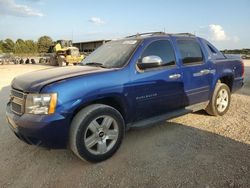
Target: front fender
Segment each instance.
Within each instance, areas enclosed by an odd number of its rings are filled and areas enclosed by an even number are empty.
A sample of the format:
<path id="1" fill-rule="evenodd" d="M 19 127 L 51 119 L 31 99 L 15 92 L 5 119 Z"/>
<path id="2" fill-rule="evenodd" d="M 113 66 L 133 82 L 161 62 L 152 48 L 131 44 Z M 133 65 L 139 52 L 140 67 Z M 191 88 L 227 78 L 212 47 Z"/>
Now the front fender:
<path id="1" fill-rule="evenodd" d="M 110 94 L 99 95 L 95 95 L 81 98 L 70 101 L 69 102 L 64 104 L 62 109 L 63 109 L 62 113 L 72 114 L 72 117 L 80 110 L 85 107 L 91 104 L 95 104 L 97 103 L 109 105 L 117 109 L 122 115 L 126 123 L 130 121 L 129 117 L 131 117 L 130 113 L 132 113 L 130 109 L 130 105 L 128 101 L 125 96 L 121 93 L 108 93 Z"/>

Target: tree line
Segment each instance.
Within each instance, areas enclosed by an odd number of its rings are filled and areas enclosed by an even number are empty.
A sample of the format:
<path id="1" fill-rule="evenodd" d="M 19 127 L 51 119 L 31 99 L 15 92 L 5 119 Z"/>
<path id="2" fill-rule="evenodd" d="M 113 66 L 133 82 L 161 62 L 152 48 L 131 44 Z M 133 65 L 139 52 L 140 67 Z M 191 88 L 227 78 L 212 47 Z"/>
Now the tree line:
<path id="1" fill-rule="evenodd" d="M 239 49 L 227 50 L 228 49 L 220 51 L 226 54 L 239 54 L 250 55 L 250 49 Z"/>
<path id="2" fill-rule="evenodd" d="M 9 38 L 4 40 L 0 40 L 0 53 L 5 53 L 24 54 L 32 54 L 43 53 L 47 53 L 51 50 L 51 46 L 55 45 L 51 37 L 47 36 L 43 36 L 39 38 L 38 41 L 28 40 L 18 39 L 14 42 L 13 40 Z M 250 55 L 250 49 L 239 49 L 229 50 L 225 49 L 227 50 L 222 50 L 223 53 L 228 54 L 239 54 Z"/>
<path id="3" fill-rule="evenodd" d="M 51 47 L 54 43 L 51 37 L 47 36 L 41 36 L 37 41 L 29 40 L 18 39 L 15 41 L 11 40 L 13 39 L 8 38 L 4 40 L 0 40 L 0 53 L 5 53 L 24 54 L 31 54 L 44 53 L 48 53 Z"/>

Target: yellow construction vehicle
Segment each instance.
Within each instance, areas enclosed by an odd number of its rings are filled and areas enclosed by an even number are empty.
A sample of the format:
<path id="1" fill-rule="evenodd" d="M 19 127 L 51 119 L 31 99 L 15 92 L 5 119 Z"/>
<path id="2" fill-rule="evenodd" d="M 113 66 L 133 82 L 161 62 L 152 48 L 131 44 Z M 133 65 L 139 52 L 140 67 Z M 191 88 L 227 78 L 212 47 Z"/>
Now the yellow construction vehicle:
<path id="1" fill-rule="evenodd" d="M 84 59 L 84 55 L 81 55 L 78 48 L 72 46 L 72 41 L 60 40 L 59 39 L 53 49 L 54 52 L 52 56 L 51 54 L 50 60 L 50 64 L 56 66 L 66 66 L 70 64 L 71 64 L 75 65 L 79 63 Z"/>

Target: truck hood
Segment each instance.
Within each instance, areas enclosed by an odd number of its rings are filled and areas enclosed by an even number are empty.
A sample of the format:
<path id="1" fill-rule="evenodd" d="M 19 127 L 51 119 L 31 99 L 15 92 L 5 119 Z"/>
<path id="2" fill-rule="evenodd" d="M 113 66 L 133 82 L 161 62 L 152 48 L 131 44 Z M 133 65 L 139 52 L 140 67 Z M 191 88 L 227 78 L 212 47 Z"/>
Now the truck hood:
<path id="1" fill-rule="evenodd" d="M 12 82 L 11 84 L 12 88 L 23 91 L 28 93 L 39 92 L 44 86 L 52 83 L 55 82 L 69 78 L 86 75 L 88 74 L 107 71 L 111 70 L 98 67 L 84 66 L 73 66 L 71 67 L 67 67 L 51 68 L 43 70 L 36 71 L 29 73 L 24 74 L 20 76 L 15 77 Z"/>

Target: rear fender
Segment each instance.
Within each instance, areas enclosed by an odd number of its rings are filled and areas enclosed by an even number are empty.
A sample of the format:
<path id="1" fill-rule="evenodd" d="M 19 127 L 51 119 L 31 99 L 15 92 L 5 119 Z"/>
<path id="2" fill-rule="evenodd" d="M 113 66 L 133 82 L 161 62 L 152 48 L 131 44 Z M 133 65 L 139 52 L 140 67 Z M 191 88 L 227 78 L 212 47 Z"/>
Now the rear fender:
<path id="1" fill-rule="evenodd" d="M 229 69 L 225 69 L 224 71 L 219 74 L 217 74 L 217 75 L 213 80 L 211 90 L 213 92 L 210 92 L 210 100 L 212 96 L 215 89 L 217 83 L 222 81 L 220 80 L 223 78 L 229 77 L 227 78 L 229 78 L 233 80 L 234 80 L 234 76 L 233 71 Z"/>

